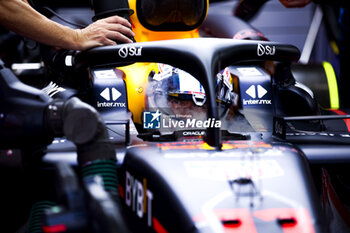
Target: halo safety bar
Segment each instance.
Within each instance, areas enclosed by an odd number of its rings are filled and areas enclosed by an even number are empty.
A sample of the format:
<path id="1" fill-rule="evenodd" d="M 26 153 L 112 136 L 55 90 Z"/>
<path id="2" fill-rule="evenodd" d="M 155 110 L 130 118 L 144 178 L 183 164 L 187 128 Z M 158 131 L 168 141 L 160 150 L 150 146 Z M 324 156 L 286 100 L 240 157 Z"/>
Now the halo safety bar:
<path id="1" fill-rule="evenodd" d="M 300 52 L 295 46 L 263 41 L 256 41 L 209 38 L 194 38 L 190 39 L 170 40 L 134 43 L 94 48 L 77 54 L 73 57 L 73 65 L 75 69 L 100 66 L 120 66 L 129 64 L 135 62 L 156 62 L 168 64 L 184 70 L 198 79 L 202 84 L 207 94 L 207 105 L 208 109 L 207 114 L 209 118 L 219 119 L 216 103 L 215 88 L 216 82 L 215 78 L 217 73 L 222 69 L 230 65 L 250 61 L 260 61 L 269 60 L 285 62 L 297 61 L 300 56 Z M 221 141 L 219 129 L 213 128 L 208 128 L 207 133 L 206 142 L 217 149 L 221 149 Z"/>

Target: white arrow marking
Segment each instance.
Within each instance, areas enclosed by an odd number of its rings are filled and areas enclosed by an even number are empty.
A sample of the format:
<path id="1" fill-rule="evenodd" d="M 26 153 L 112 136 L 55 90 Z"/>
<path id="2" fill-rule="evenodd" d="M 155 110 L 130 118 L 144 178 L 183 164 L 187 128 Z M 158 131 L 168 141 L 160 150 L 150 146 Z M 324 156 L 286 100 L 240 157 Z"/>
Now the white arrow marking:
<path id="1" fill-rule="evenodd" d="M 247 94 L 253 98 L 256 98 L 256 93 L 255 86 L 253 85 L 251 85 L 246 91 Z"/>
<path id="2" fill-rule="evenodd" d="M 267 92 L 267 90 L 262 87 L 263 86 L 259 85 L 257 86 L 258 98 L 262 98 Z"/>
<path id="3" fill-rule="evenodd" d="M 113 101 L 117 100 L 121 95 L 121 93 L 117 90 L 114 88 L 112 88 L 112 97 Z"/>
<path id="4" fill-rule="evenodd" d="M 102 97 L 108 101 L 110 101 L 110 93 L 109 88 L 105 88 L 100 94 Z"/>

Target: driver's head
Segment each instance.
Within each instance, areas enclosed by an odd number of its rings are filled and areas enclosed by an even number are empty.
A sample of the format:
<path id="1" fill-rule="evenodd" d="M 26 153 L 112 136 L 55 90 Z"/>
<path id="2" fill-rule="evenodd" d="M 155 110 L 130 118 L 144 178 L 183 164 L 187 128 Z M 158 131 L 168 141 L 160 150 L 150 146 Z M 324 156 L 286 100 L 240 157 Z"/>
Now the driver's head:
<path id="1" fill-rule="evenodd" d="M 195 118 L 198 120 L 205 120 L 207 111 L 206 102 L 206 96 L 204 88 L 198 80 L 188 73 L 184 71 L 168 65 L 158 64 L 159 72 L 152 76 L 149 83 L 147 92 L 148 108 L 155 110 L 158 109 L 164 114 L 178 118 Z M 236 106 L 238 96 L 233 90 L 232 80 L 230 80 L 230 74 L 228 69 L 225 69 L 222 73 L 218 74 L 217 78 L 216 95 L 219 112 L 226 112 L 232 106 Z"/>
<path id="2" fill-rule="evenodd" d="M 195 117 L 198 112 L 206 113 L 205 106 L 206 99 L 203 86 L 191 75 L 186 72 L 168 65 L 162 64 L 158 64 L 158 72 L 153 75 L 148 86 L 147 94 L 148 104 L 150 108 L 157 108 L 168 115 L 183 116 L 191 115 L 191 117 Z"/>

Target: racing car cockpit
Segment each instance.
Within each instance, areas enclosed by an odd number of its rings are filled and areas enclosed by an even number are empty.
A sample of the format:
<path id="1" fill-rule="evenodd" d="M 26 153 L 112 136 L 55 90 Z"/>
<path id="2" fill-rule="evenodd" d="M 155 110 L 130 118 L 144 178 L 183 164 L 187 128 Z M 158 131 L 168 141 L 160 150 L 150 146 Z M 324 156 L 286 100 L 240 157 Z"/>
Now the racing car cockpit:
<path id="1" fill-rule="evenodd" d="M 298 150 L 286 144 L 271 143 L 271 137 L 263 135 L 259 138 L 237 137 L 233 134 L 227 142 L 222 136 L 220 126 L 205 126 L 204 141 L 194 140 L 164 140 L 163 135 L 153 135 L 152 140 L 144 138 L 147 142 L 127 148 L 121 169 L 123 199 L 126 209 L 127 218 L 135 232 L 153 232 L 162 229 L 177 232 L 224 232 L 231 227 L 261 229 L 268 225 L 275 230 L 287 228 L 290 222 L 294 230 L 311 229 L 316 232 L 322 232 L 321 216 L 317 210 L 313 186 L 309 185 L 310 178 L 305 161 Z M 88 67 L 93 71 L 105 64 L 119 67 L 132 62 L 158 62 L 162 72 L 150 72 L 144 73 L 149 79 L 146 95 L 146 106 L 150 106 L 143 113 L 144 129 L 157 129 L 160 115 L 166 114 L 183 117 L 187 114 L 206 110 L 206 119 L 212 119 L 216 122 L 221 119 L 220 100 L 226 104 L 236 107 L 243 104 L 240 110 L 259 105 L 260 99 L 271 100 L 263 97 L 268 94 L 266 90 L 271 83 L 266 81 L 261 69 L 250 66 L 231 67 L 232 73 L 239 71 L 250 78 L 242 78 L 239 88 L 235 91 L 234 82 L 229 80 L 231 73 L 226 67 L 246 61 L 277 60 L 288 66 L 289 61 L 296 61 L 299 56 L 298 50 L 292 46 L 269 42 L 247 41 L 237 41 L 226 39 L 199 38 L 194 39 L 136 43 L 94 49 L 76 54 L 74 66 L 80 69 Z M 297 196 L 287 191 L 291 181 L 299 191 Z M 272 108 L 273 101 L 261 101 L 265 103 L 264 112 L 269 112 Z M 271 213 L 270 219 L 263 218 L 264 213 Z M 267 48 L 273 48 L 274 54 L 266 53 Z M 261 54 L 256 53 L 259 48 L 266 51 Z M 234 103 L 238 93 L 239 99 L 240 104 Z M 278 210 L 274 213 L 273 205 L 278 206 Z M 183 105 L 192 107 L 185 110 Z M 141 51 L 136 55 L 130 52 Z M 286 81 L 281 78 L 282 84 Z"/>
<path id="2" fill-rule="evenodd" d="M 87 51 L 61 54 L 62 66 L 89 82 L 88 89 L 89 94 L 86 100 L 99 111 L 109 130 L 109 138 L 118 137 L 113 143 L 119 162 L 111 164 L 92 162 L 81 170 L 85 178 L 92 174 L 105 174 L 102 181 L 117 197 L 119 193 L 124 218 L 112 218 L 113 222 L 130 227 L 132 232 L 226 232 L 234 229 L 241 230 L 278 232 L 286 230 L 298 232 L 325 232 L 323 216 L 320 212 L 318 196 L 305 154 L 298 146 L 288 141 L 286 129 L 291 130 L 296 124 L 288 122 L 306 119 L 311 123 L 311 129 L 323 127 L 316 115 L 319 109 L 311 91 L 296 82 L 290 70 L 290 64 L 299 60 L 299 50 L 291 45 L 258 40 L 240 40 L 209 38 L 200 38 L 196 29 L 207 13 L 208 0 L 187 1 L 183 0 L 171 1 L 130 0 L 130 6 L 136 13 L 130 17 L 134 27 L 136 43 L 94 48 Z M 75 158 L 75 153 L 65 142 L 49 146 L 43 161 L 47 164 L 57 163 L 65 158 Z M 49 232 L 72 223 L 69 217 L 54 209 L 50 213 L 46 227 Z M 100 232 L 116 232 L 112 225 L 103 230 L 105 217 L 88 208 L 101 227 Z M 66 207 L 76 206 L 74 200 L 69 198 Z M 276 66 L 267 67 L 265 61 L 275 61 Z M 67 174 L 61 174 L 62 180 L 70 180 Z M 137 132 L 129 132 L 135 123 Z M 66 191 L 67 196 L 80 198 Z M 305 118 L 295 115 L 312 115 Z M 118 172 L 113 169 L 117 164 Z M 118 186 L 114 181 L 118 178 Z"/>
<path id="3" fill-rule="evenodd" d="M 191 130 L 191 124 L 193 129 L 196 129 L 195 125 L 196 125 L 195 121 L 206 121 L 206 95 L 203 87 L 198 80 L 188 73 L 180 69 L 164 64 L 158 64 L 159 73 L 151 72 L 147 86 L 146 93 L 146 111 L 158 111 L 162 114 L 163 128 L 159 129 L 172 130 L 182 130 Z M 233 118 L 238 107 L 238 95 L 234 90 L 234 81 L 227 67 L 223 72 L 218 74 L 215 88 L 216 92 L 217 107 L 219 111 L 220 121 L 216 123 L 223 123 L 224 119 L 228 119 Z M 187 119 L 192 119 L 192 123 L 185 126 L 179 125 L 175 122 L 179 120 L 185 120 Z M 206 127 L 202 125 L 202 130 Z M 215 124 L 215 122 L 206 123 L 208 124 L 212 123 Z M 236 86 L 238 80 L 236 79 Z"/>

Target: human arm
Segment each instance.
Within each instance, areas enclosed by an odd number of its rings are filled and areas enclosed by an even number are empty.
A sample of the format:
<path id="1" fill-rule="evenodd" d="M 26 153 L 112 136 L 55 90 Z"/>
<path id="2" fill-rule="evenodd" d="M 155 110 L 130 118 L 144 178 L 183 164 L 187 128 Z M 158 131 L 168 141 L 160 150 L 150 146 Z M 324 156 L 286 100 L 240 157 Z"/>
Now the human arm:
<path id="1" fill-rule="evenodd" d="M 280 0 L 280 1 L 284 6 L 288 8 L 303 7 L 307 5 L 312 2 L 322 4 L 327 4 L 337 6 L 346 6 L 346 4 L 350 4 L 347 2 L 345 2 L 349 0 Z"/>
<path id="2" fill-rule="evenodd" d="M 77 50 L 84 50 L 93 47 L 105 45 L 111 45 L 115 44 L 115 40 L 123 42 L 133 42 L 127 37 L 133 37 L 134 35 L 130 28 L 132 27 L 126 19 L 116 16 L 114 16 L 97 21 L 85 28 L 75 30 L 52 21 L 32 8 L 30 5 L 20 0 L 0 0 L 0 24 L 4 27 L 18 34 L 23 36 L 45 44 L 61 48 Z"/>

